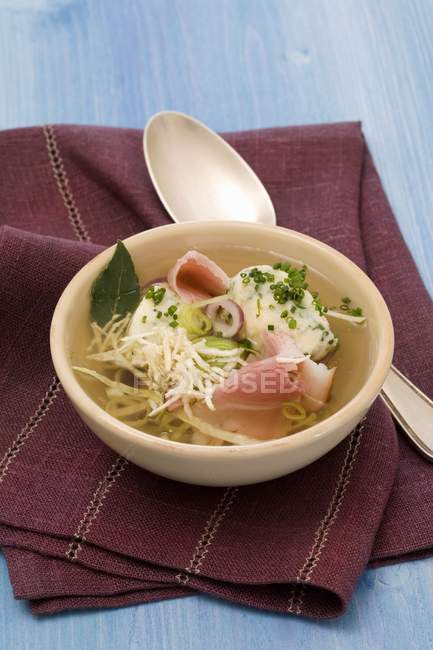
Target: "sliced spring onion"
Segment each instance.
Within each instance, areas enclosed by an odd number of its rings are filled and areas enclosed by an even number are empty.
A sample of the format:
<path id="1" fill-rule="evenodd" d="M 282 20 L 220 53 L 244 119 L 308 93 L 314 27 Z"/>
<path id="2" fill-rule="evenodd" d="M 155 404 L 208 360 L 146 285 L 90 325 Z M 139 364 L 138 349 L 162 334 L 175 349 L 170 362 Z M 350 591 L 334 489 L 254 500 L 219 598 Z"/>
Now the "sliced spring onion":
<path id="1" fill-rule="evenodd" d="M 212 323 L 209 317 L 204 314 L 200 309 L 192 305 L 182 304 L 178 310 L 178 318 L 177 322 L 188 332 L 188 334 L 197 336 L 206 334 L 212 330 Z"/>
<path id="2" fill-rule="evenodd" d="M 223 351 L 236 349 L 240 347 L 238 342 L 223 337 L 213 336 L 207 336 L 202 338 L 207 348 L 212 348 Z"/>
<path id="3" fill-rule="evenodd" d="M 326 316 L 348 321 L 355 324 L 363 324 L 367 320 L 365 316 L 352 316 L 348 314 L 344 314 L 340 312 L 328 309 Z"/>
<path id="4" fill-rule="evenodd" d="M 223 337 L 229 338 L 237 334 L 241 328 L 244 320 L 244 315 L 243 311 L 237 303 L 230 299 L 228 299 L 206 306 L 206 315 L 211 319 L 213 325 L 214 331 L 220 331 Z"/>

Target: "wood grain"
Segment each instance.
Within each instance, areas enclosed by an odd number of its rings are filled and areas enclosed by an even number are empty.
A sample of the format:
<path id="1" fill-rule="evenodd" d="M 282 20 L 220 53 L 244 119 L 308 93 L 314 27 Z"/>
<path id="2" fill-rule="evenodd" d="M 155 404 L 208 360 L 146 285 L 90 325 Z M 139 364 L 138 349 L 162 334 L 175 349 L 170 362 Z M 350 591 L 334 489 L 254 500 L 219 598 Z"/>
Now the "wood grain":
<path id="1" fill-rule="evenodd" d="M 142 127 L 153 111 L 171 108 L 191 113 L 221 131 L 277 125 L 360 119 L 397 218 L 428 288 L 433 292 L 433 221 L 432 217 L 433 193 L 433 4 L 428 0 L 225 0 L 0 0 L 0 128 L 9 128 L 45 122 L 67 122 Z M 13 600 L 3 558 L 0 563 L 0 649 L 17 650 L 137 648 L 194 649 L 318 647 L 322 649 L 433 648 L 432 610 L 433 559 L 365 572 L 347 615 L 337 622 L 317 623 L 266 614 L 201 597 L 112 611 L 76 613 L 41 619 L 32 618 L 25 604 Z"/>

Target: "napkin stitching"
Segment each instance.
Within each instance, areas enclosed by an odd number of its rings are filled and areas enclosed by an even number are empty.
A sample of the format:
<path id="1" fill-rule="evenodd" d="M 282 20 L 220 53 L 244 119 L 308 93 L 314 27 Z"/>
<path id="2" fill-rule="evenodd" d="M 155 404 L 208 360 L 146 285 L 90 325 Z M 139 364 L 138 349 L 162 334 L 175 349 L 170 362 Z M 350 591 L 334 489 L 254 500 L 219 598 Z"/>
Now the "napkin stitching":
<path id="1" fill-rule="evenodd" d="M 65 207 L 71 225 L 78 240 L 82 242 L 92 242 L 83 220 L 79 209 L 74 197 L 59 146 L 54 126 L 45 124 L 42 128 L 45 136 L 47 150 L 52 172 Z M 65 554 L 67 559 L 75 561 L 98 514 L 108 493 L 122 472 L 128 466 L 128 461 L 120 456 L 118 456 L 105 475 L 100 481 L 81 519 L 77 530 L 70 542 Z"/>
<path id="2" fill-rule="evenodd" d="M 4 480 L 11 464 L 16 458 L 22 449 L 25 443 L 29 437 L 46 415 L 61 389 L 60 381 L 57 376 L 54 376 L 47 391 L 38 405 L 36 410 L 30 417 L 3 457 L 0 461 L 0 484 Z"/>
<path id="3" fill-rule="evenodd" d="M 318 563 L 328 538 L 331 527 L 335 522 L 339 514 L 344 498 L 346 491 L 351 479 L 352 470 L 356 459 L 364 428 L 365 416 L 352 433 L 349 440 L 349 444 L 337 482 L 336 486 L 327 511 L 315 533 L 313 545 L 307 557 L 296 578 L 296 582 L 291 590 L 288 604 L 287 611 L 291 613 L 301 614 L 305 596 L 307 584 L 311 582 L 313 571 Z"/>
<path id="4" fill-rule="evenodd" d="M 75 201 L 70 185 L 67 173 L 64 166 L 63 159 L 60 152 L 54 127 L 51 125 L 45 125 L 42 127 L 46 141 L 46 146 L 53 174 L 68 215 L 69 220 L 76 235 L 79 241 L 86 242 L 91 241 L 86 227 L 82 219 L 80 211 Z"/>
<path id="5" fill-rule="evenodd" d="M 53 125 L 44 125 L 42 129 L 45 136 L 47 151 L 53 174 L 68 215 L 69 220 L 79 241 L 90 242 L 90 238 L 71 190 L 70 185 L 58 144 Z M 0 483 L 2 483 L 11 465 L 21 451 L 27 440 L 45 416 L 52 405 L 61 389 L 61 383 L 55 374 L 47 391 L 36 409 L 6 452 L 0 462 Z"/>
<path id="6" fill-rule="evenodd" d="M 65 554 L 66 558 L 71 561 L 77 560 L 78 555 L 95 520 L 100 511 L 107 496 L 111 488 L 113 487 L 117 480 L 128 464 L 128 461 L 119 455 L 106 474 L 100 481 L 87 507 L 75 533 L 72 538 Z"/>
<path id="7" fill-rule="evenodd" d="M 179 584 L 186 585 L 189 581 L 189 574 L 199 574 L 204 560 L 209 551 L 211 545 L 214 539 L 218 529 L 231 507 L 237 495 L 239 488 L 228 487 L 209 518 L 206 523 L 203 533 L 198 541 L 191 559 L 188 566 L 183 571 L 176 575 L 176 580 Z"/>

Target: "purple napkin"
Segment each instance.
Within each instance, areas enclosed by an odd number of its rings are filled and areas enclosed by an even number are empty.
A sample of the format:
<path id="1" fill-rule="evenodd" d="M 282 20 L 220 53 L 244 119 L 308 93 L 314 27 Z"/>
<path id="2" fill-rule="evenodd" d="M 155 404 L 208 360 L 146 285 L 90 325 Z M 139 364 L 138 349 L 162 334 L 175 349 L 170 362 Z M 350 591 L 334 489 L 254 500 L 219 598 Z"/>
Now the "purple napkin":
<path id="1" fill-rule="evenodd" d="M 254 607 L 324 619 L 342 614 L 365 565 L 427 555 L 433 546 L 433 468 L 400 437 L 388 412 L 379 401 L 374 404 L 364 425 L 356 429 L 341 445 L 311 466 L 286 477 L 256 486 L 223 489 L 188 486 L 161 478 L 133 466 L 103 445 L 77 417 L 54 374 L 49 355 L 48 336 L 50 317 L 60 293 L 74 273 L 103 246 L 144 229 L 169 222 L 153 190 L 142 157 L 140 132 L 130 130 L 61 126 L 1 132 L 2 177 L 0 193 L 0 306 L 0 545 L 5 553 L 16 598 L 28 598 L 35 613 L 52 613 L 66 609 L 124 605 L 185 595 L 201 591 Z M 367 271 L 388 301 L 396 331 L 396 364 L 428 394 L 433 392 L 432 353 L 432 305 L 399 232 L 357 123 L 276 129 L 232 134 L 226 137 L 254 168 L 271 194 L 279 224 L 310 234 L 342 251 Z"/>

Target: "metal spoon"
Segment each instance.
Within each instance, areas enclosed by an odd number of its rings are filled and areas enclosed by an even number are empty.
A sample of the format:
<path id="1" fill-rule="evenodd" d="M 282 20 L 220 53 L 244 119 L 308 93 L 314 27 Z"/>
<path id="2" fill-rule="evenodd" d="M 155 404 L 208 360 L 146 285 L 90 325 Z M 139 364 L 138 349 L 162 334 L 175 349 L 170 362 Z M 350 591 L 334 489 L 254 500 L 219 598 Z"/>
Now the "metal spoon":
<path id="1" fill-rule="evenodd" d="M 178 112 L 161 112 L 154 115 L 147 124 L 144 133 L 144 154 L 151 179 L 162 203 L 175 222 L 210 220 L 239 220 L 275 225 L 276 219 L 274 208 L 268 194 L 260 180 L 239 154 L 214 132 L 196 119 Z M 381 390 L 381 397 L 416 449 L 433 463 L 433 402 L 413 384 L 393 365 Z"/>
<path id="2" fill-rule="evenodd" d="M 213 220 L 237 220 L 275 225 L 276 221 L 275 212 L 270 198 L 262 183 L 243 158 L 218 135 L 200 122 L 189 116 L 178 112 L 162 112 L 154 115 L 147 124 L 144 135 L 144 153 L 150 176 L 161 201 L 174 222 Z"/>

